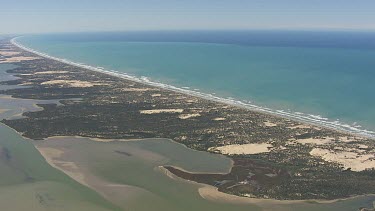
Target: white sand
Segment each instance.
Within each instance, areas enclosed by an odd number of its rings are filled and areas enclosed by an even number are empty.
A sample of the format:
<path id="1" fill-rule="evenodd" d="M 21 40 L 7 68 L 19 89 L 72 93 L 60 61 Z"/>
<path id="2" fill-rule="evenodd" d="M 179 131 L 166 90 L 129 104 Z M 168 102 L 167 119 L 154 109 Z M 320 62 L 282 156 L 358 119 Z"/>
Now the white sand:
<path id="1" fill-rule="evenodd" d="M 52 80 L 50 81 L 43 82 L 40 84 L 45 85 L 58 85 L 70 87 L 90 87 L 98 85 L 106 85 L 101 83 L 96 83 L 87 81 L 73 80 Z"/>
<path id="2" fill-rule="evenodd" d="M 41 74 L 60 74 L 69 73 L 69 71 L 45 71 L 41 72 L 35 72 L 34 74 L 38 75 Z"/>
<path id="3" fill-rule="evenodd" d="M 183 109 L 155 109 L 153 110 L 140 110 L 140 113 L 143 114 L 153 114 L 168 113 L 181 113 L 185 110 Z"/>
<path id="4" fill-rule="evenodd" d="M 124 88 L 122 89 L 121 90 L 121 91 L 132 92 L 139 92 L 152 91 L 156 89 L 148 88 Z"/>
<path id="5" fill-rule="evenodd" d="M 265 126 L 270 127 L 274 127 L 278 125 L 269 121 L 265 121 L 267 122 L 264 122 Z"/>
<path id="6" fill-rule="evenodd" d="M 150 96 L 155 97 L 160 97 L 162 95 L 160 94 L 153 94 Z"/>
<path id="7" fill-rule="evenodd" d="M 223 154 L 227 154 L 231 155 L 238 154 L 257 154 L 262 153 L 269 152 L 272 147 L 274 147 L 270 144 L 266 143 L 262 143 L 258 144 L 245 144 L 241 145 L 237 144 L 231 145 L 227 145 L 219 147 L 213 147 L 209 148 L 209 151 L 218 151 Z"/>
<path id="8" fill-rule="evenodd" d="M 278 210 L 277 205 L 298 204 L 302 204 L 308 202 L 316 202 L 322 204 L 327 204 L 336 202 L 340 200 L 350 199 L 355 197 L 351 197 L 343 199 L 331 200 L 280 200 L 268 199 L 250 198 L 252 196 L 250 195 L 243 197 L 228 194 L 218 191 L 216 187 L 205 185 L 197 190 L 201 197 L 207 200 L 225 203 L 242 204 L 255 204 L 261 206 L 262 210 L 269 211 Z"/>
<path id="9" fill-rule="evenodd" d="M 80 183 L 89 187 L 90 187 L 85 181 L 85 177 L 76 164 L 72 162 L 62 161 L 61 162 L 60 158 L 64 152 L 60 150 L 54 148 L 44 147 L 37 147 L 38 150 L 50 165 L 55 168 L 65 173 L 72 178 Z"/>
<path id="10" fill-rule="evenodd" d="M 182 119 L 187 119 L 202 116 L 198 113 L 193 113 L 195 114 L 183 114 L 179 115 L 179 118 Z"/>
<path id="11" fill-rule="evenodd" d="M 0 114 L 10 110 L 11 109 L 1 109 L 0 107 Z"/>
<path id="12" fill-rule="evenodd" d="M 340 139 L 339 140 L 343 142 L 354 142 L 365 139 L 358 136 L 358 137 L 343 136 L 338 138 Z"/>
<path id="13" fill-rule="evenodd" d="M 0 55 L 7 56 L 14 56 L 20 54 L 20 52 L 10 51 L 0 51 Z"/>
<path id="14" fill-rule="evenodd" d="M 301 125 L 303 124 L 289 127 L 286 128 L 293 129 L 308 129 L 312 127 L 308 125 Z"/>
<path id="15" fill-rule="evenodd" d="M 5 60 L 4 61 L 0 61 L 0 63 L 11 63 L 16 62 L 27 61 L 39 59 L 38 57 L 28 57 L 21 56 L 17 57 L 5 58 Z"/>
<path id="16" fill-rule="evenodd" d="M 309 144 L 322 145 L 328 144 L 334 140 L 335 139 L 330 137 L 327 137 L 323 138 L 320 139 L 318 138 L 313 138 L 299 139 L 295 140 L 295 142 L 305 145 L 305 144 Z"/>
<path id="17" fill-rule="evenodd" d="M 330 162 L 334 162 L 338 163 L 342 165 L 346 168 L 351 168 L 352 171 L 362 171 L 368 168 L 375 168 L 375 158 L 374 153 L 368 154 L 360 154 L 359 152 L 355 152 L 351 151 L 354 149 L 345 149 L 345 151 L 333 151 L 328 149 L 314 148 L 310 153 L 311 155 L 320 157 L 324 160 Z"/>
<path id="18" fill-rule="evenodd" d="M 215 118 L 212 120 L 217 121 L 222 121 L 226 119 L 227 118 Z"/>
<path id="19" fill-rule="evenodd" d="M 368 149 L 369 147 L 367 145 L 361 144 L 357 144 L 357 147 L 360 149 Z"/>

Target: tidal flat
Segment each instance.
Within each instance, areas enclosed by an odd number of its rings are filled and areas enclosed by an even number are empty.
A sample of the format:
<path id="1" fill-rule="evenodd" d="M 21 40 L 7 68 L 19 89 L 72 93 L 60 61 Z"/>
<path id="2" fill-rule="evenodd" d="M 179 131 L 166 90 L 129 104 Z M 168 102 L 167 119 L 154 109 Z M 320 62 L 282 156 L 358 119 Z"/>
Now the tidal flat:
<path id="1" fill-rule="evenodd" d="M 24 138 L 14 130 L 2 124 L 0 124 L 0 200 L 0 210 L 28 210 L 32 211 L 47 210 L 80 210 L 89 211 L 93 210 L 101 211 L 120 210 L 115 206 L 93 191 L 70 178 L 62 172 L 50 166 L 36 149 L 31 140 Z M 0 108 L 8 110 L 0 114 L 0 118 L 11 117 L 18 113 L 26 108 L 35 109 L 34 105 L 36 102 L 24 100 L 15 100 L 10 98 L 6 98 L 2 95 L 0 98 Z"/>

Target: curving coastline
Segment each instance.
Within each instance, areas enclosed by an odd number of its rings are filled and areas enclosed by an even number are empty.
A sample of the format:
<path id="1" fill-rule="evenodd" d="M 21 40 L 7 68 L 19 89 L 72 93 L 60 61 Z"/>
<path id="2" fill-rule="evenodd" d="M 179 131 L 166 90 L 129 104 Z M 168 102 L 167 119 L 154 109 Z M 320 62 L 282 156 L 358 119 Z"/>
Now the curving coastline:
<path id="1" fill-rule="evenodd" d="M 290 112 L 282 110 L 277 110 L 255 105 L 249 102 L 245 102 L 240 100 L 229 98 L 224 98 L 190 89 L 189 87 L 178 87 L 171 85 L 152 81 L 148 78 L 143 76 L 139 77 L 134 76 L 114 70 L 110 70 L 100 67 L 94 67 L 89 65 L 51 56 L 45 53 L 34 50 L 23 45 L 17 41 L 18 36 L 9 41 L 14 45 L 24 50 L 38 55 L 42 57 L 50 59 L 78 67 L 87 69 L 93 71 L 104 73 L 109 75 L 125 79 L 144 84 L 177 92 L 190 95 L 192 96 L 227 104 L 247 109 L 290 119 L 317 126 L 337 130 L 341 132 L 344 132 L 373 139 L 375 138 L 375 131 L 363 129 L 358 125 L 350 125 L 337 120 L 335 121 L 317 115 L 307 114 L 299 112 Z"/>
<path id="2" fill-rule="evenodd" d="M 166 89 L 154 87 L 141 83 L 109 75 L 100 71 L 95 71 L 39 56 L 16 47 L 7 40 L 2 46 L 6 50 L 20 51 L 19 56 L 5 58 L 2 63 L 10 63 L 16 60 L 19 67 L 8 71 L 21 79 L 2 82 L 2 84 L 29 85 L 29 88 L 5 90 L 1 93 L 19 98 L 46 99 L 60 99 L 63 106 L 57 106 L 53 104 L 41 104 L 42 112 L 24 114 L 30 118 L 12 120 L 4 118 L 3 123 L 15 129 L 26 137 L 36 140 L 57 136 L 78 136 L 107 139 L 162 138 L 171 139 L 195 150 L 224 154 L 234 161 L 230 172 L 226 174 L 189 173 L 176 169 L 172 171 L 176 176 L 201 183 L 216 186 L 220 192 L 241 196 L 251 195 L 257 198 L 288 200 L 304 200 L 319 199 L 330 200 L 358 195 L 374 193 L 373 186 L 374 179 L 373 175 L 375 147 L 372 140 L 326 128 L 303 124 L 297 121 L 222 103 Z M 159 149 L 168 154 L 176 154 L 175 150 Z M 252 146 L 262 147 L 267 146 L 266 150 L 262 148 L 261 152 Z M 35 58 L 35 61 L 23 60 L 23 58 Z M 361 168 L 355 168 L 358 162 L 362 162 Z M 123 154 L 129 156 L 126 149 Z M 77 101 L 71 98 L 81 98 Z"/>

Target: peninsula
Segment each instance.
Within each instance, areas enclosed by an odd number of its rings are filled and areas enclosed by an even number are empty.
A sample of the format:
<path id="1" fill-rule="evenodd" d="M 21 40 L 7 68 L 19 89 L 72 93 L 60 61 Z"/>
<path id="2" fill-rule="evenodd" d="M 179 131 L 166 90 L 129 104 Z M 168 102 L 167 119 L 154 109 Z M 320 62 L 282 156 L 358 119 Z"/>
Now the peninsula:
<path id="1" fill-rule="evenodd" d="M 277 116 L 230 105 L 117 77 L 68 64 L 38 55 L 15 46 L 8 40 L 0 40 L 0 64 L 13 64 L 17 66 L 9 72 L 18 78 L 0 83 L 4 85 L 20 85 L 25 87 L 1 90 L 0 94 L 10 95 L 14 98 L 48 100 L 59 100 L 60 104 L 38 104 L 44 110 L 22 113 L 25 118 L 0 120 L 5 124 L 19 132 L 25 137 L 38 140 L 56 136 L 76 136 L 105 139 L 124 139 L 167 138 L 193 149 L 226 155 L 233 160 L 233 166 L 227 174 L 195 173 L 189 172 L 174 166 L 163 166 L 171 173 L 181 178 L 213 186 L 222 192 L 245 197 L 287 200 L 303 200 L 316 199 L 331 200 L 375 193 L 375 145 L 372 139 L 315 125 L 308 124 Z"/>

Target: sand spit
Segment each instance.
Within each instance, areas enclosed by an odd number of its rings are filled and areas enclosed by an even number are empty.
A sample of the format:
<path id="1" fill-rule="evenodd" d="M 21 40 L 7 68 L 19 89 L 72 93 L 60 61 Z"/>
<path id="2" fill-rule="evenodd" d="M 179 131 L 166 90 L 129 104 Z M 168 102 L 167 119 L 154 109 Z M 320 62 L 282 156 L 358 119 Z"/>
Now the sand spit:
<path id="1" fill-rule="evenodd" d="M 95 138 L 91 137 L 73 136 L 52 136 L 45 139 L 46 140 L 59 140 L 63 141 L 64 139 L 68 139 L 73 138 L 77 140 L 81 140 L 83 141 L 87 140 L 97 142 L 102 142 L 106 143 L 111 142 L 129 142 L 142 140 L 144 139 L 111 139 Z"/>
<path id="2" fill-rule="evenodd" d="M 95 83 L 87 81 L 73 80 L 52 80 L 50 81 L 42 82 L 41 85 L 59 85 L 63 87 L 65 86 L 68 87 L 80 87 L 78 88 L 91 87 L 100 85 L 104 85 L 106 84 L 99 83 Z"/>
<path id="3" fill-rule="evenodd" d="M 315 148 L 309 152 L 311 155 L 320 157 L 324 160 L 330 162 L 335 162 L 341 164 L 345 169 L 349 168 L 353 171 L 362 171 L 366 169 L 375 168 L 375 153 L 373 152 L 369 154 L 364 154 L 360 153 L 364 150 L 358 150 L 350 148 L 341 150 L 338 149 L 334 150 L 318 148 Z"/>
<path id="4" fill-rule="evenodd" d="M 250 154 L 257 154 L 262 153 L 269 152 L 273 146 L 271 144 L 265 143 L 261 143 L 259 144 L 245 144 L 239 145 L 239 144 L 220 146 L 222 147 L 213 147 L 209 148 L 209 151 L 217 151 L 223 154 L 233 155 Z"/>
<path id="5" fill-rule="evenodd" d="M 198 190 L 201 197 L 207 200 L 225 202 L 223 203 L 244 204 L 255 204 L 260 206 L 266 210 L 277 210 L 277 205 L 300 204 L 312 202 L 323 204 L 328 204 L 337 202 L 343 200 L 353 199 L 353 198 L 369 196 L 370 195 L 359 196 L 355 196 L 341 199 L 329 200 L 285 200 L 265 199 L 261 199 L 232 195 L 221 192 L 215 187 L 207 185 L 205 185 Z"/>
<path id="6" fill-rule="evenodd" d="M 139 112 L 142 114 L 153 114 L 168 113 L 181 113 L 185 110 L 183 109 L 155 109 L 153 110 L 140 110 Z"/>
<path id="7" fill-rule="evenodd" d="M 249 204 L 260 206 L 264 210 L 271 211 L 280 209 L 279 205 L 300 204 L 315 202 L 315 203 L 326 204 L 334 203 L 339 201 L 344 200 L 352 199 L 358 197 L 363 197 L 361 196 L 355 196 L 341 199 L 329 200 L 285 200 L 267 199 L 253 198 L 247 195 L 241 196 L 233 195 L 221 192 L 215 187 L 210 185 L 203 184 L 188 180 L 185 180 L 179 177 L 178 177 L 162 166 L 159 166 L 158 170 L 170 178 L 179 181 L 183 181 L 189 183 L 194 184 L 199 186 L 198 191 L 199 195 L 204 199 L 211 201 L 232 204 Z M 364 195 L 365 197 L 370 195 Z M 174 167 L 180 169 L 182 168 Z M 185 171 L 187 170 L 181 169 Z"/>
<path id="8" fill-rule="evenodd" d="M 86 186 L 91 187 L 86 183 L 85 178 L 85 177 L 78 167 L 74 162 L 62 161 L 60 159 L 64 152 L 61 150 L 53 148 L 45 147 L 36 147 L 41 154 L 51 166 L 63 172 L 78 182 Z"/>
<path id="9" fill-rule="evenodd" d="M 125 209 L 128 205 L 129 200 L 135 198 L 139 198 L 145 195 L 153 195 L 152 193 L 144 189 L 128 185 L 109 182 L 104 179 L 97 176 L 92 171 L 87 165 L 85 160 L 81 156 L 77 155 L 78 152 L 69 147 L 73 143 L 79 144 L 75 137 L 54 137 L 44 141 L 35 143 L 36 148 L 51 166 L 63 172 L 76 181 L 92 189 L 113 203 Z M 64 140 L 60 140 L 60 138 L 67 138 Z M 81 139 L 86 139 L 83 137 L 78 137 Z"/>

